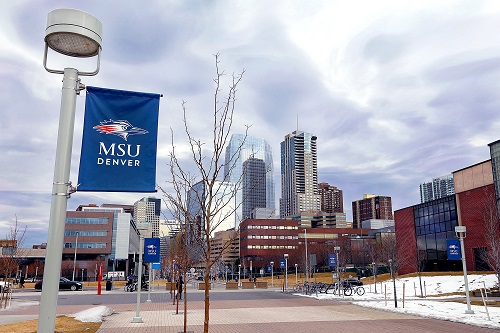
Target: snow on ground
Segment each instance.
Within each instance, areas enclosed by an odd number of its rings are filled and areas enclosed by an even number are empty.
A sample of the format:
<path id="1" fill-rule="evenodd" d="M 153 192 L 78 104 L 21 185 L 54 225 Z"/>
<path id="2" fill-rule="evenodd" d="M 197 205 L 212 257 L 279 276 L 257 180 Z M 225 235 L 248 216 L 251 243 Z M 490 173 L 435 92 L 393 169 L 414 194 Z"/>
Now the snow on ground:
<path id="1" fill-rule="evenodd" d="M 330 294 L 325 294 L 311 295 L 319 299 L 341 299 L 352 302 L 357 305 L 389 311 L 470 324 L 477 326 L 500 329 L 500 307 L 488 307 L 471 305 L 472 314 L 466 314 L 467 304 L 459 301 L 465 301 L 464 276 L 424 276 L 422 280 L 423 294 L 428 297 L 420 298 L 420 286 L 418 277 L 396 279 L 396 290 L 397 308 L 395 307 L 393 281 L 388 281 L 381 283 L 377 283 L 377 294 L 373 285 L 364 285 L 365 292 L 363 296 L 354 295 L 341 297 Z M 497 280 L 495 275 L 468 275 L 469 290 L 487 289 L 496 286 Z M 460 292 L 462 295 L 446 296 L 438 296 L 443 294 Z M 405 296 L 403 304 L 403 288 Z M 477 301 L 482 298 L 472 298 Z"/>
<path id="2" fill-rule="evenodd" d="M 103 317 L 112 315 L 114 311 L 110 308 L 105 306 L 100 306 L 82 311 L 74 314 L 70 316 L 82 322 L 101 322 L 103 321 Z"/>

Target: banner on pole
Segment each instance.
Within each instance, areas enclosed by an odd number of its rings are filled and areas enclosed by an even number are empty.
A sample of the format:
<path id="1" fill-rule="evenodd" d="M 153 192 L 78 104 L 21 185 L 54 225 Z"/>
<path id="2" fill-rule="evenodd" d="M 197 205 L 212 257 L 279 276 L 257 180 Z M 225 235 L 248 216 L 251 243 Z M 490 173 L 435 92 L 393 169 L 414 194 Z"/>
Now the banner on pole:
<path id="1" fill-rule="evenodd" d="M 144 241 L 144 262 L 146 262 L 155 263 L 160 262 L 160 239 L 158 238 L 145 238 Z"/>
<path id="2" fill-rule="evenodd" d="M 458 239 L 447 239 L 447 252 L 448 260 L 461 260 L 461 255 L 460 244 Z"/>
<path id="3" fill-rule="evenodd" d="M 335 254 L 328 254 L 328 266 L 331 267 L 336 267 L 337 265 L 337 255 Z"/>
<path id="4" fill-rule="evenodd" d="M 156 159 L 159 104 L 160 94 L 143 93 L 94 87 L 87 87 L 84 124 L 77 191 L 139 192 L 156 192 Z"/>

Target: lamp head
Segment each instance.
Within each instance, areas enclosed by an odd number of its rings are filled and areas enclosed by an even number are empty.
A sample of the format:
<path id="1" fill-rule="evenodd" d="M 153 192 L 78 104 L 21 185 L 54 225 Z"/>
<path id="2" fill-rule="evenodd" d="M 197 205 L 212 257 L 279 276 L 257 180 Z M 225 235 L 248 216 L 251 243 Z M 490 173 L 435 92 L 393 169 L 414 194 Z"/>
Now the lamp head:
<path id="1" fill-rule="evenodd" d="M 92 57 L 98 54 L 102 46 L 102 26 L 101 22 L 91 15 L 82 11 L 74 9 L 56 9 L 49 13 L 47 19 L 47 24 L 45 37 L 45 41 L 50 48 L 56 52 L 73 57 Z"/>

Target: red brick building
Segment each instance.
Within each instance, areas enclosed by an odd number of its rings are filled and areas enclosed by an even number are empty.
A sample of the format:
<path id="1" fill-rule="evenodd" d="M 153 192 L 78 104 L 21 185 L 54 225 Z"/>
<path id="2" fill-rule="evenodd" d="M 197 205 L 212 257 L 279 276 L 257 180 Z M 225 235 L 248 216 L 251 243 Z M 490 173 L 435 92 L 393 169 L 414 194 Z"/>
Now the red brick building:
<path id="1" fill-rule="evenodd" d="M 419 266 L 424 271 L 439 271 L 462 270 L 461 260 L 447 260 L 447 239 L 457 239 L 454 228 L 458 225 L 466 226 L 467 232 L 464 241 L 467 270 L 484 270 L 488 268 L 482 257 L 481 252 L 484 252 L 487 246 L 485 239 L 485 212 L 492 211 L 492 218 L 497 219 L 495 192 L 494 188 L 491 161 L 490 160 L 453 172 L 455 195 L 453 195 L 395 211 L 395 225 L 399 262 L 399 273 L 404 274 L 417 271 Z"/>

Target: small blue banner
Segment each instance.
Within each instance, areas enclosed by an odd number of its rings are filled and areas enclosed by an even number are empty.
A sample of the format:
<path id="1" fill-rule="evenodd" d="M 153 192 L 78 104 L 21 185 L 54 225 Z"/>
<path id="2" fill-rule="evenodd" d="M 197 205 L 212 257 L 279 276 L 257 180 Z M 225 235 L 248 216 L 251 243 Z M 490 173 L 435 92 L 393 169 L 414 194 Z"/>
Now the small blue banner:
<path id="1" fill-rule="evenodd" d="M 461 255 L 460 244 L 458 239 L 447 239 L 447 252 L 448 260 L 461 260 Z"/>
<path id="2" fill-rule="evenodd" d="M 160 261 L 160 239 L 158 238 L 145 238 L 144 241 L 144 262 L 147 262 L 156 263 Z"/>
<path id="3" fill-rule="evenodd" d="M 132 192 L 156 192 L 156 159 L 159 104 L 160 94 L 154 94 L 92 87 L 87 87 L 84 124 L 77 191 Z"/>
<path id="4" fill-rule="evenodd" d="M 328 266 L 331 267 L 336 267 L 337 265 L 337 258 L 336 254 L 328 254 Z"/>
<path id="5" fill-rule="evenodd" d="M 284 259 L 280 259 L 280 268 L 286 268 L 286 260 Z"/>
<path id="6" fill-rule="evenodd" d="M 270 273 L 272 272 L 272 268 L 269 264 L 269 266 L 267 266 L 267 272 Z"/>
<path id="7" fill-rule="evenodd" d="M 159 262 L 153 262 L 152 265 L 152 269 L 161 269 L 161 263 Z"/>

